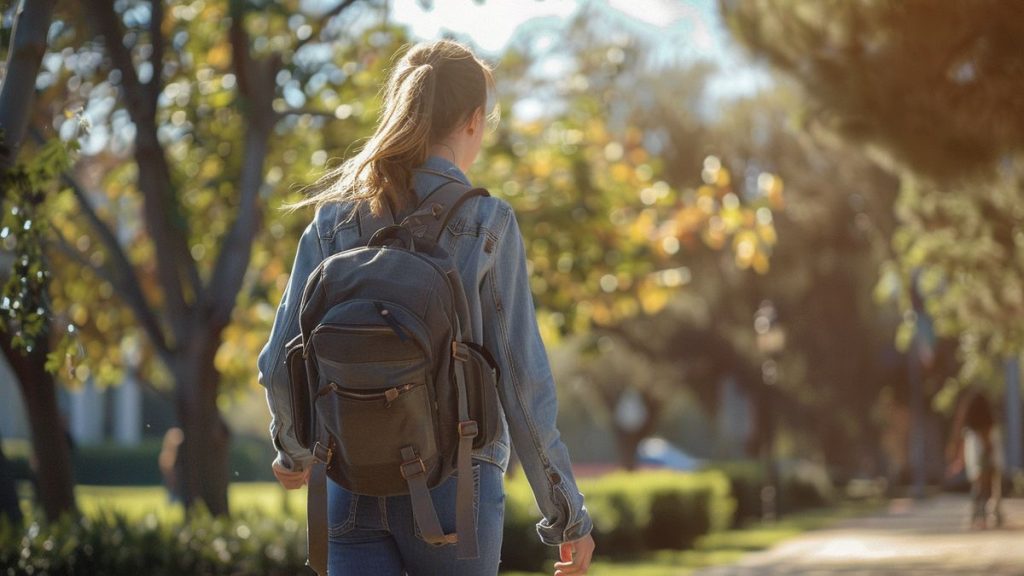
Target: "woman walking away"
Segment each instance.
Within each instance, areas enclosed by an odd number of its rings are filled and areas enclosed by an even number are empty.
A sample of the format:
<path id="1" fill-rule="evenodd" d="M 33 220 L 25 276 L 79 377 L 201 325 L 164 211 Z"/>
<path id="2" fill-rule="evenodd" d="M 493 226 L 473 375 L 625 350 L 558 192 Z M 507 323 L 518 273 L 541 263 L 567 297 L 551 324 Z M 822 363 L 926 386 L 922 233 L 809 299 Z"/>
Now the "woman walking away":
<path id="1" fill-rule="evenodd" d="M 327 488 L 329 536 L 328 567 L 330 576 L 369 575 L 381 576 L 479 575 L 496 574 L 500 558 L 505 496 L 502 478 L 514 445 L 544 518 L 536 526 L 542 542 L 560 548 L 555 575 L 586 574 L 593 552 L 592 523 L 575 482 L 568 453 L 556 427 L 556 394 L 548 359 L 538 328 L 528 280 L 523 240 L 514 211 L 505 200 L 478 194 L 457 205 L 439 234 L 437 244 L 459 269 L 470 323 L 462 327 L 463 339 L 492 353 L 498 379 L 492 441 L 471 450 L 478 547 L 475 558 L 459 558 L 454 537 L 444 546 L 426 536 L 419 523 L 422 507 L 408 494 L 381 496 L 360 494 L 329 478 Z M 488 118 L 488 101 L 494 99 L 491 69 L 460 43 L 445 40 L 411 46 L 394 67 L 383 90 L 383 103 L 376 131 L 359 153 L 322 177 L 314 186 L 314 193 L 297 205 L 316 207 L 316 215 L 301 237 L 290 278 L 267 343 L 259 357 L 260 381 L 265 387 L 272 417 L 271 434 L 277 453 L 272 469 L 285 487 L 297 488 L 307 483 L 314 456 L 300 444 L 293 426 L 284 348 L 299 332 L 298 311 L 308 275 L 327 257 L 365 244 L 377 221 L 401 223 L 409 214 L 420 214 L 427 197 L 438 215 L 445 207 L 436 203 L 443 187 L 469 189 L 466 173 L 479 153 Z M 445 535 L 455 531 L 457 480 L 456 472 L 428 491 Z M 392 323 L 393 330 L 401 336 L 407 328 Z M 410 277 L 396 279 L 400 283 L 416 282 Z"/>
<path id="2" fill-rule="evenodd" d="M 1004 524 L 1001 509 L 1002 454 L 1002 445 L 995 421 L 991 404 L 982 392 L 973 390 L 965 394 L 958 409 L 954 433 L 961 436 L 962 446 L 962 461 L 971 490 L 970 525 L 972 529 L 984 529 L 990 525 L 998 527 Z"/>

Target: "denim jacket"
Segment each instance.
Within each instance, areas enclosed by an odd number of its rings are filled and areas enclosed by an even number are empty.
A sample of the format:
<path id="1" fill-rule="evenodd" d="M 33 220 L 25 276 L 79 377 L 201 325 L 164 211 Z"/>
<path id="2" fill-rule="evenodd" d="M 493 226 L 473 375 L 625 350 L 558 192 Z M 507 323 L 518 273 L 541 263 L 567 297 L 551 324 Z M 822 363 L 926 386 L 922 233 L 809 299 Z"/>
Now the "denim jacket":
<path id="1" fill-rule="evenodd" d="M 500 373 L 500 397 L 505 417 L 498 440 L 474 452 L 473 457 L 494 463 L 505 471 L 509 460 L 510 444 L 514 445 L 544 518 L 536 527 L 543 543 L 554 545 L 578 539 L 591 532 L 592 523 L 572 473 L 569 455 L 556 426 L 557 407 L 555 387 L 546 351 L 538 329 L 527 270 L 523 239 L 512 207 L 504 200 L 490 196 L 469 199 L 450 220 L 440 242 L 457 263 L 474 320 L 472 339 L 488 348 L 498 362 Z M 298 334 L 298 309 L 304 284 L 309 273 L 328 255 L 354 247 L 362 232 L 349 204 L 335 203 L 321 207 L 301 236 L 290 277 L 267 342 L 258 358 L 259 381 L 267 390 L 267 400 L 272 416 L 270 432 L 280 466 L 299 471 L 312 464 L 312 455 L 296 443 L 290 411 L 288 377 L 284 362 L 284 344 Z M 447 181 L 443 176 L 425 172 L 414 172 L 413 187 L 420 201 Z M 449 160 L 431 156 L 422 168 L 450 175 L 468 184 L 466 176 Z"/>

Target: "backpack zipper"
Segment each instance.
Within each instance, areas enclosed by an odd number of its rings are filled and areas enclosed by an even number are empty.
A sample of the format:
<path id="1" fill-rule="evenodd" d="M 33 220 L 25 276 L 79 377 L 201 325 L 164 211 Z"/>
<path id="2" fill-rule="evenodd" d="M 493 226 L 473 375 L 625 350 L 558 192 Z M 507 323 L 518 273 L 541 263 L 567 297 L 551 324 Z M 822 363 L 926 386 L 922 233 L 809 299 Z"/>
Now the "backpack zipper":
<path id="1" fill-rule="evenodd" d="M 423 382 L 413 383 L 409 383 L 381 391 L 369 392 L 357 392 L 343 388 L 337 383 L 333 381 L 329 383 L 329 388 L 324 389 L 321 394 L 328 390 L 332 391 L 340 396 L 360 400 L 377 400 L 381 399 L 385 400 L 385 408 L 389 408 L 394 401 L 398 399 L 401 395 L 408 392 L 417 387 L 425 385 Z"/>

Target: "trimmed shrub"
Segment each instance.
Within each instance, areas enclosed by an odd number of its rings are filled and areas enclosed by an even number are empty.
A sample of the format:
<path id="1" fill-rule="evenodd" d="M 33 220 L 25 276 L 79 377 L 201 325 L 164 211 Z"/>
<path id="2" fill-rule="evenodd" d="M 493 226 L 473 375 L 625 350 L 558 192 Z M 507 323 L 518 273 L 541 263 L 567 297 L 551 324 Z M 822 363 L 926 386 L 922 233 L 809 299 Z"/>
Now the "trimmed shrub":
<path id="1" fill-rule="evenodd" d="M 719 472 L 684 473 L 672 471 L 648 471 L 636 473 L 616 473 L 598 479 L 581 481 L 581 490 L 585 495 L 595 523 L 594 537 L 604 554 L 615 556 L 628 556 L 645 551 L 663 549 L 684 549 L 690 547 L 699 536 L 728 528 L 735 504 L 730 494 L 728 479 Z"/>
<path id="2" fill-rule="evenodd" d="M 7 570 L 2 574 L 19 575 L 23 574 L 135 576 L 142 574 L 157 576 L 189 574 L 246 576 L 264 575 L 279 576 L 311 573 L 305 567 L 305 526 L 294 519 L 278 519 L 252 514 L 239 515 L 232 518 L 215 518 L 199 509 L 187 524 L 163 523 L 153 514 L 138 522 L 129 521 L 121 514 L 103 513 L 76 519 L 68 515 L 49 525 L 34 523 L 22 530 L 0 525 L 0 564 Z"/>
<path id="3" fill-rule="evenodd" d="M 834 490 L 824 469 L 808 462 L 784 462 L 779 465 L 781 486 L 780 503 L 783 513 L 823 506 L 834 500 Z M 760 496 L 764 480 L 764 468 L 760 462 L 750 460 L 716 463 L 708 469 L 720 471 L 728 477 L 731 493 L 737 502 L 732 521 L 732 527 L 739 527 L 749 520 L 761 518 L 761 505 Z"/>
<path id="4" fill-rule="evenodd" d="M 557 559 L 557 549 L 543 544 L 540 540 L 535 526 L 541 517 L 533 493 L 528 483 L 521 472 L 516 476 L 505 480 L 506 499 L 501 560 L 501 570 L 541 571 Z"/>
<path id="5" fill-rule="evenodd" d="M 620 472 L 599 478 L 580 480 L 580 490 L 584 493 L 588 509 L 595 524 L 593 536 L 602 556 L 622 558 L 657 549 L 686 549 L 701 535 L 729 528 L 735 504 L 729 492 L 728 478 L 720 472 L 685 473 L 669 471 L 645 471 L 632 473 Z M 540 544 L 534 527 L 540 516 L 528 484 L 520 477 L 506 483 L 507 498 L 502 569 L 539 570 L 547 567 L 557 556 L 556 550 Z"/>

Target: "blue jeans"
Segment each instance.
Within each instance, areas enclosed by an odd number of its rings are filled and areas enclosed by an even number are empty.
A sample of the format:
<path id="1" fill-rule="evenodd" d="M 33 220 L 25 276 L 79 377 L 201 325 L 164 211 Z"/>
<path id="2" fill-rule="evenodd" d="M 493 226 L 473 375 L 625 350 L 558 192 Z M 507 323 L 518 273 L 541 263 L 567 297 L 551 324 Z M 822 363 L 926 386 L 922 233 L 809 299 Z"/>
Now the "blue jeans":
<path id="1" fill-rule="evenodd" d="M 329 576 L 426 576 L 435 575 L 458 576 L 483 576 L 497 574 L 501 548 L 505 498 L 502 470 L 492 463 L 473 460 L 479 555 L 476 559 L 456 560 L 456 545 L 433 546 L 421 538 L 414 520 L 409 496 L 374 497 L 353 494 L 328 478 L 328 524 L 329 528 L 328 567 Z M 446 533 L 455 532 L 455 504 L 457 475 L 453 475 L 430 492 L 442 528 Z"/>

